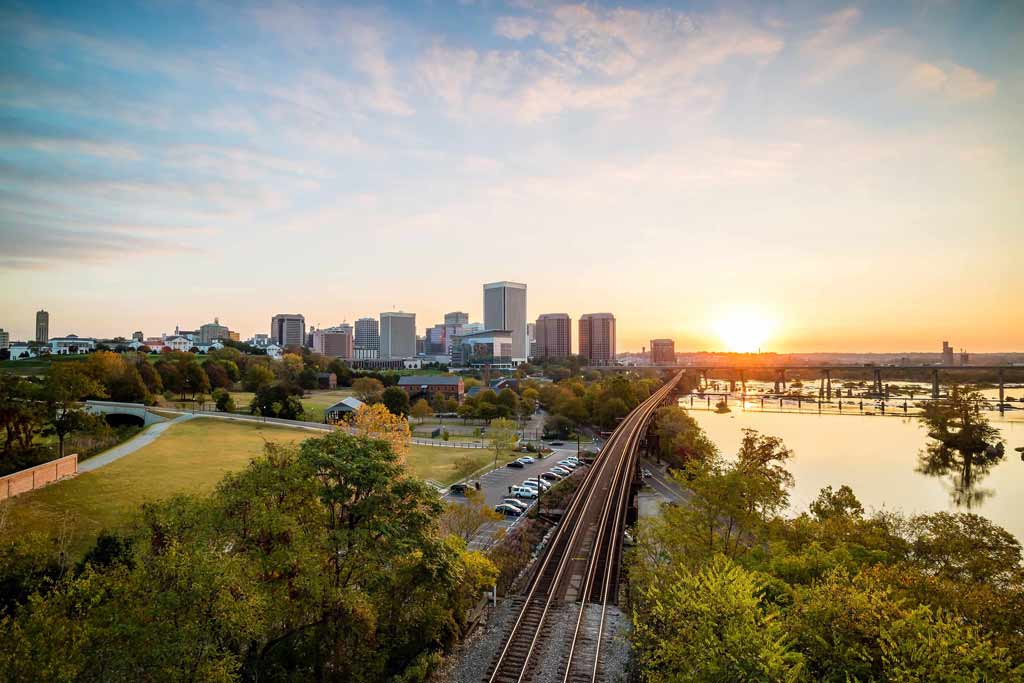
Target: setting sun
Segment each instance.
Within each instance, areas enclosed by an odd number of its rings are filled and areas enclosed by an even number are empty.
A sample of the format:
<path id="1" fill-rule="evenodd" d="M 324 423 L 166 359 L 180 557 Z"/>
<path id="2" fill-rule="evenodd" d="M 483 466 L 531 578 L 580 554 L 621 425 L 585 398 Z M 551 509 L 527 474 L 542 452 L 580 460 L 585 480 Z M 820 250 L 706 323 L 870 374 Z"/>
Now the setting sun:
<path id="1" fill-rule="evenodd" d="M 713 325 L 720 340 L 729 351 L 746 353 L 759 351 L 776 326 L 773 321 L 762 313 L 754 311 L 738 311 L 721 318 Z"/>

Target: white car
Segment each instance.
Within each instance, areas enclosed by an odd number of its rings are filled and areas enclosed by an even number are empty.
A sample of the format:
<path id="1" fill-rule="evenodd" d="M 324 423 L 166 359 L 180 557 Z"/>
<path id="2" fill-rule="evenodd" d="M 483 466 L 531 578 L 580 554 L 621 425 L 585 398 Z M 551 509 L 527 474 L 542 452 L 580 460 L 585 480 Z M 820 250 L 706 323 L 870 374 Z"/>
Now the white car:
<path id="1" fill-rule="evenodd" d="M 550 484 L 542 480 L 538 481 L 539 480 L 535 479 L 529 479 L 522 482 L 521 486 L 528 486 L 532 488 L 538 488 L 542 490 L 546 490 L 550 488 Z"/>
<path id="2" fill-rule="evenodd" d="M 579 466 L 578 463 L 574 463 L 570 461 L 566 460 L 558 461 L 558 465 L 566 467 L 570 469 L 574 469 Z"/>
<path id="3" fill-rule="evenodd" d="M 565 475 L 563 476 L 568 476 L 572 473 L 571 469 L 561 466 L 556 466 L 551 468 L 551 471 L 557 473 Z"/>
<path id="4" fill-rule="evenodd" d="M 533 499 L 538 497 L 538 491 L 533 488 L 525 486 L 513 486 L 511 492 L 514 497 L 524 499 Z"/>
<path id="5" fill-rule="evenodd" d="M 519 461 L 525 464 L 531 464 L 535 462 L 535 458 L 528 456 L 523 456 L 517 459 L 519 460 Z"/>

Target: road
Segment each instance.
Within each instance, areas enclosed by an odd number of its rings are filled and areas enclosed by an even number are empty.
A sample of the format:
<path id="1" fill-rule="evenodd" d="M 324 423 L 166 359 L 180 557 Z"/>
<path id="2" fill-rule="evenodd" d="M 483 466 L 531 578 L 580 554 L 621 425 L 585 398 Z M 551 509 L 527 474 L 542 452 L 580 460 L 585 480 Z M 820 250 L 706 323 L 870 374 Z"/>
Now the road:
<path id="1" fill-rule="evenodd" d="M 194 418 L 191 414 L 185 414 L 171 420 L 154 424 L 126 442 L 79 463 L 78 468 L 79 473 L 89 472 L 99 468 L 130 454 L 156 440 L 160 435 L 174 424 Z"/>

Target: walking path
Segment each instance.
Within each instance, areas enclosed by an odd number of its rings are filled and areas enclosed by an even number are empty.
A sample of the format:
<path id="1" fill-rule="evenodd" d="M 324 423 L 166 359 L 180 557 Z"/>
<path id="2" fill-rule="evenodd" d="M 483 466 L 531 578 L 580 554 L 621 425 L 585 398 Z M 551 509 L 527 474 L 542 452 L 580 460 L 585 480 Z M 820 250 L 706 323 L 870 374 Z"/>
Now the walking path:
<path id="1" fill-rule="evenodd" d="M 171 420 L 165 421 L 151 426 L 128 441 L 82 462 L 78 466 L 78 473 L 91 471 L 106 465 L 134 452 L 139 449 L 151 443 L 172 425 L 176 423 L 192 419 L 193 415 L 185 414 Z"/>

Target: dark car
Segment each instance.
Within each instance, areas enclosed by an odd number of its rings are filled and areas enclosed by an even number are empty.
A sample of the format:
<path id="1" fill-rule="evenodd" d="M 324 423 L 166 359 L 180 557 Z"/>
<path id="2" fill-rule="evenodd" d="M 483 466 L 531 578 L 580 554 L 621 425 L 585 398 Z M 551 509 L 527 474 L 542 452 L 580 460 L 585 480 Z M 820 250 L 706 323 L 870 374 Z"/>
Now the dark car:
<path id="1" fill-rule="evenodd" d="M 494 508 L 496 512 L 500 513 L 508 517 L 517 517 L 522 514 L 522 510 L 510 504 L 503 503 L 498 505 Z"/>
<path id="2" fill-rule="evenodd" d="M 553 483 L 560 481 L 563 477 L 559 475 L 552 472 L 545 472 L 538 475 L 544 480 Z"/>
<path id="3" fill-rule="evenodd" d="M 479 482 L 475 480 L 466 480 L 468 481 L 452 484 L 449 488 L 449 493 L 460 495 L 464 495 L 468 489 L 473 489 L 480 490 Z"/>
<path id="4" fill-rule="evenodd" d="M 554 441 L 550 443 L 552 447 L 553 446 L 559 447 L 564 445 L 564 442 L 560 441 Z"/>
<path id="5" fill-rule="evenodd" d="M 507 463 L 506 467 L 513 468 L 524 468 L 525 464 L 517 460 L 516 460 L 508 463 Z"/>

